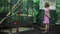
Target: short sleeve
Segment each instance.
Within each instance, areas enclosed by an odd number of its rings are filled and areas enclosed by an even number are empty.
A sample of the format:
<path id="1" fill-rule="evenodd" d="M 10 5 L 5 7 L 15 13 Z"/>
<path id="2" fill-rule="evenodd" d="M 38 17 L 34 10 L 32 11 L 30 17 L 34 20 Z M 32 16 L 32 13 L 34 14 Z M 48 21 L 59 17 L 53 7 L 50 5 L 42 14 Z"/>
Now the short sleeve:
<path id="1" fill-rule="evenodd" d="M 49 13 L 49 9 L 47 7 L 45 10 L 45 14 L 48 14 Z"/>

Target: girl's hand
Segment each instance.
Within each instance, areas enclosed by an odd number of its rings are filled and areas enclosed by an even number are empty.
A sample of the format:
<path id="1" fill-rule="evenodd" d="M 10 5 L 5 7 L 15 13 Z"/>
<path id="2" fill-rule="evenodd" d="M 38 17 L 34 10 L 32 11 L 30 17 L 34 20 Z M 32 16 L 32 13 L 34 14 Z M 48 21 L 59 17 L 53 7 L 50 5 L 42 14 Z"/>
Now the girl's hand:
<path id="1" fill-rule="evenodd" d="M 51 17 L 52 16 L 48 17 L 51 18 Z"/>
<path id="2" fill-rule="evenodd" d="M 52 17 L 48 15 L 49 19 L 50 18 Z"/>

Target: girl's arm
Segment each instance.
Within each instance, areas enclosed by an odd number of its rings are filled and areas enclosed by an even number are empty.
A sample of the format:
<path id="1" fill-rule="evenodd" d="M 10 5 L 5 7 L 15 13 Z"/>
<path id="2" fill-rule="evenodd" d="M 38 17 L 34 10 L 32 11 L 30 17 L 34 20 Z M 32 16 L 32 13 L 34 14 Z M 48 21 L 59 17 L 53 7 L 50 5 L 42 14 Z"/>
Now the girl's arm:
<path id="1" fill-rule="evenodd" d="M 50 13 L 48 13 L 48 17 L 51 18 L 50 15 Z"/>
<path id="2" fill-rule="evenodd" d="M 45 15 L 50 18 L 51 18 L 49 12 L 45 12 Z"/>

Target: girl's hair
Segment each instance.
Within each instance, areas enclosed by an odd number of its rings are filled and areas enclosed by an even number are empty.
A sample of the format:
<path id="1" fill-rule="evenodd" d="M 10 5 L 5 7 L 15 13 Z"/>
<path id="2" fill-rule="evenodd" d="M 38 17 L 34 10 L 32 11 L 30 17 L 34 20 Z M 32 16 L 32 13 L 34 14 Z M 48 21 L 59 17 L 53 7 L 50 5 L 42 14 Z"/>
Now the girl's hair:
<path id="1" fill-rule="evenodd" d="M 45 4 L 45 8 L 48 7 L 49 7 L 49 3 L 47 1 Z"/>

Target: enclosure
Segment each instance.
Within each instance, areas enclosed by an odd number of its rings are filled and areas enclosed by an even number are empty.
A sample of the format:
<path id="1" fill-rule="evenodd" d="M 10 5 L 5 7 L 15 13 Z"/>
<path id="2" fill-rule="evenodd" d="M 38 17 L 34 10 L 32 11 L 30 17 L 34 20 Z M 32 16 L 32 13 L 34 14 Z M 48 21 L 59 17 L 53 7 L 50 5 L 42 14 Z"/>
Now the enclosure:
<path id="1" fill-rule="evenodd" d="M 42 24 L 43 20 L 43 15 L 44 11 L 42 7 L 43 6 L 41 2 L 42 1 L 44 4 L 44 0 L 4 0 L 0 0 L 0 20 L 1 24 L 8 25 L 12 25 L 13 27 L 14 23 L 15 22 L 19 22 L 19 25 L 23 24 L 22 25 L 26 24 L 30 24 L 35 23 Z M 49 0 L 50 1 L 47 0 L 45 1 L 49 1 L 47 2 L 51 1 L 50 4 L 51 2 L 51 6 L 50 10 L 51 8 L 50 13 L 52 18 L 50 20 L 50 24 L 54 24 L 58 23 L 59 25 L 60 21 L 60 14 L 59 10 L 60 12 L 59 8 L 60 10 L 59 6 L 60 8 L 59 3 L 60 3 L 59 0 Z M 54 2 L 53 3 L 53 1 L 54 1 Z M 56 1 L 57 1 L 57 2 L 56 3 Z M 57 5 L 56 6 L 56 4 L 57 4 Z M 5 18 L 6 18 L 6 19 L 5 20 Z"/>

